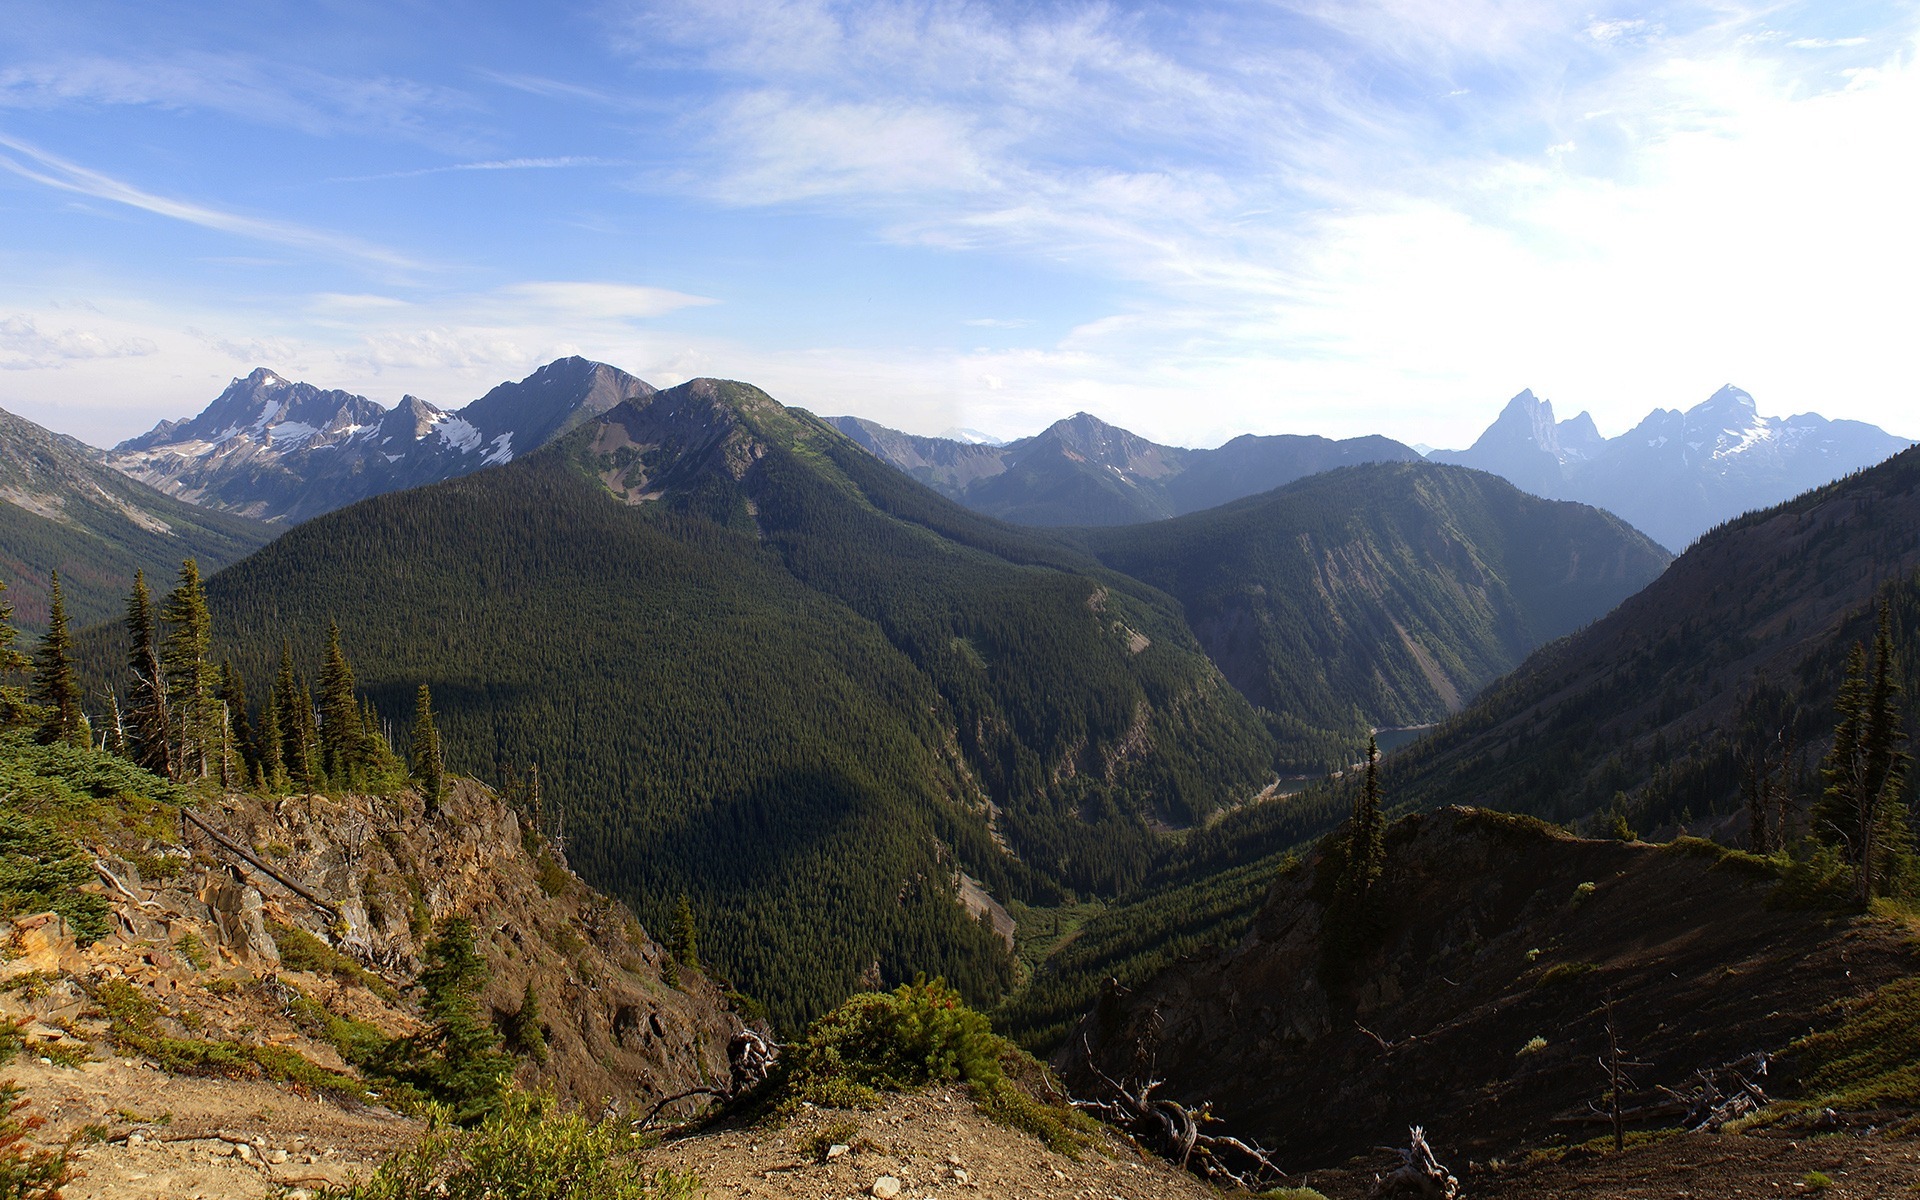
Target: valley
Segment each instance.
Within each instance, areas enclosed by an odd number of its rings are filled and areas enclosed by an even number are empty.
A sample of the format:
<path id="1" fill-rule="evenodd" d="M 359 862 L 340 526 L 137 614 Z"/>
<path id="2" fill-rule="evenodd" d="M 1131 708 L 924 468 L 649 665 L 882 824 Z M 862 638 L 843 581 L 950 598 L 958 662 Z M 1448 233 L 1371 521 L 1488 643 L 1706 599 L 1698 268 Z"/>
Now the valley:
<path id="1" fill-rule="evenodd" d="M 145 483 L 101 484 L 99 458 L 20 422 L 13 438 L 67 464 L 57 486 L 139 498 L 166 530 L 94 525 L 163 591 L 200 527 L 256 539 L 206 579 L 203 663 L 215 751 L 167 761 L 173 783 L 38 757 L 24 725 L 9 753 L 41 776 L 147 814 L 117 833 L 81 805 L 109 930 L 55 946 L 48 968 L 72 986 L 18 1012 L 34 1043 L 120 1047 L 23 1075 L 71 1123 L 132 1060 L 202 1079 L 214 1054 L 267 1111 L 272 1089 L 359 1080 L 389 1114 L 326 1136 L 357 1149 L 298 1187 L 349 1186 L 425 1135 L 405 1091 L 441 1077 L 390 1058 L 429 1027 L 441 925 L 484 913 L 475 1016 L 510 1048 L 536 995 L 541 1045 L 507 1073 L 570 1111 L 636 1111 L 679 1090 L 722 1102 L 666 1148 L 617 1150 L 668 1171 L 864 1188 L 863 1172 L 937 1189 L 958 1177 L 899 1130 L 929 1120 L 977 1151 L 989 1190 L 1110 1185 L 1077 1158 L 1064 1100 L 1152 1072 L 1168 1099 L 1207 1110 L 1326 1197 L 1365 1194 L 1397 1129 L 1421 1122 L 1475 1194 L 1605 1194 L 1593 1180 L 1647 1160 L 1676 1178 L 1724 1143 L 1643 1138 L 1619 1157 L 1590 1150 L 1593 1045 L 1607 1001 L 1632 1042 L 1643 1135 L 1675 1127 L 1662 1098 L 1763 1051 L 1773 1067 L 1755 1140 L 1863 1102 L 1920 1107 L 1899 1072 L 1838 1083 L 1819 1038 L 1854 1039 L 1915 971 L 1907 875 L 1911 785 L 1896 771 L 1881 895 L 1848 900 L 1846 848 L 1813 819 L 1849 646 L 1865 641 L 1888 687 L 1920 689 L 1914 450 L 1718 527 L 1677 557 L 1607 510 L 1531 494 L 1493 474 L 1368 444 L 1244 439 L 1198 459 L 1078 417 L 1031 445 L 947 447 L 787 406 L 749 383 L 699 378 L 666 390 L 574 358 L 449 413 L 410 402 L 393 410 L 256 371 L 202 414 L 114 452 Z M 933 1010 L 989 1013 L 999 1064 L 854 1113 L 846 1157 L 810 1161 L 805 1138 L 843 1118 L 772 1116 L 726 1088 L 728 1040 L 743 1027 L 803 1047 L 879 994 L 917 1005 L 934 977 Z M 233 1187 L 280 1177 L 220 1145 L 296 1154 L 336 1117 L 294 1105 L 292 1124 L 182 1121 L 178 1137 L 108 1117 L 92 1178 Z M 123 598 L 50 558 L 69 591 L 81 735 L 96 746 L 138 719 Z M 302 702 L 325 734 L 355 712 L 366 765 L 267 766 L 261 729 L 295 746 Z M 452 789 L 443 804 L 399 732 L 428 694 Z M 1821 1160 L 1863 1182 L 1912 1146 L 1866 1151 L 1844 1116 Z M 1372 881 L 1350 894 L 1353 831 L 1366 796 L 1384 829 Z M 161 830 L 184 807 L 254 854 L 245 864 Z M 157 605 L 168 689 L 179 681 L 180 588 Z M 1146 1157 L 1141 1194 L 1185 1195 L 1192 1184 Z M 1038 1175 L 1016 1162 L 1034 1130 L 1061 1154 Z M 1091 505 L 1088 481 L 1131 489 L 1133 509 Z M 119 977 L 154 999 L 103 1002 L 100 981 Z M 69 501 L 35 518 L 77 537 Z M 9 902 L 8 917 L 37 920 L 38 891 Z M 273 869 L 328 899 L 305 907 Z M 1753 855 L 1751 819 L 1776 829 Z M 221 948 L 204 968 L 181 945 Z"/>

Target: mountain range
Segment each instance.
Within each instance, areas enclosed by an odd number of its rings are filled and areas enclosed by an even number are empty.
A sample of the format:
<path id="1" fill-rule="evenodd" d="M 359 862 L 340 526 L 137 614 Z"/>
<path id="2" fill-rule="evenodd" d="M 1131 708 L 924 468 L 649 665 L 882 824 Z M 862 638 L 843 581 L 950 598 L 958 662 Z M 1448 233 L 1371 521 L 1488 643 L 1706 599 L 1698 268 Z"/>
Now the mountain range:
<path id="1" fill-rule="evenodd" d="M 922 483 L 976 511 L 1018 524 L 1109 526 L 1158 520 L 1215 506 L 1339 466 L 1370 462 L 1411 461 L 1420 457 L 1412 449 L 1385 437 L 1362 437 L 1338 441 L 1307 435 L 1241 436 L 1212 451 L 1159 445 L 1083 412 L 1057 422 L 1038 435 L 1007 443 L 910 435 L 858 417 L 830 418 L 835 426 L 873 454 Z"/>
<path id="2" fill-rule="evenodd" d="M 1581 501 L 1617 514 L 1673 551 L 1681 550 L 1713 526 L 1752 510 L 1768 506 L 1881 461 L 1913 443 L 1871 425 L 1852 420 L 1829 420 L 1813 412 L 1785 418 L 1759 416 L 1752 395 L 1730 384 L 1689 410 L 1655 410 L 1630 430 L 1612 439 L 1602 438 L 1588 413 L 1557 422 L 1551 403 L 1526 390 L 1517 395 L 1475 443 L 1465 451 L 1434 451 L 1429 458 L 1490 471 L 1539 496 Z"/>
<path id="3" fill-rule="evenodd" d="M 169 494 L 200 505 L 277 523 L 294 523 L 367 497 L 446 479 L 523 455 L 559 434 L 629 398 L 651 394 L 653 387 L 615 368 L 575 357 L 550 362 L 523 381 L 504 383 L 458 410 L 446 411 L 410 395 L 390 410 L 365 397 L 288 381 L 262 367 L 235 381 L 200 414 L 182 422 L 167 421 L 107 452 L 106 462 L 129 476 Z"/>
<path id="4" fill-rule="evenodd" d="M 97 462 L 98 452 L 18 416 L 0 410 L 0 543 L 0 580 L 6 583 L 5 601 L 14 605 L 14 624 L 31 635 L 44 632 L 48 618 L 50 572 L 59 571 L 69 619 L 76 628 L 119 614 L 135 571 L 144 569 L 153 581 L 170 580 L 184 558 L 195 557 L 210 571 L 245 556 L 269 540 L 275 531 L 259 522 L 191 504 L 155 491 Z"/>
<path id="5" fill-rule="evenodd" d="M 1488 475 L 1424 462 L 1365 464 L 1299 481 L 1270 496 L 1161 523 L 1074 533 L 1007 525 L 968 510 L 889 468 L 830 424 L 741 383 L 705 379 L 627 399 L 511 463 L 313 517 L 208 583 L 222 649 L 246 678 L 268 678 L 290 629 L 298 657 L 313 658 L 331 621 L 355 650 L 361 684 L 381 713 L 404 714 L 419 683 L 430 685 L 455 767 L 503 781 L 537 763 L 546 792 L 566 809 L 570 860 L 657 925 L 680 893 L 692 897 L 714 959 L 786 1023 L 815 1013 L 874 972 L 889 982 L 926 969 L 985 1000 L 1014 980 L 1007 947 L 954 900 L 967 876 L 1002 903 L 1041 905 L 1126 893 L 1156 868 L 1182 830 L 1260 793 L 1281 766 L 1346 762 L 1373 723 L 1440 715 L 1547 636 L 1593 619 L 1664 566 L 1665 554 L 1617 520 L 1582 506 L 1537 500 Z M 1183 588 L 1196 547 L 1232 547 L 1236 553 Z M 96 634 L 89 661 L 118 663 L 112 627 Z M 1216 620 L 1190 625 L 1216 592 Z M 1244 639 L 1212 636 L 1237 621 Z"/>

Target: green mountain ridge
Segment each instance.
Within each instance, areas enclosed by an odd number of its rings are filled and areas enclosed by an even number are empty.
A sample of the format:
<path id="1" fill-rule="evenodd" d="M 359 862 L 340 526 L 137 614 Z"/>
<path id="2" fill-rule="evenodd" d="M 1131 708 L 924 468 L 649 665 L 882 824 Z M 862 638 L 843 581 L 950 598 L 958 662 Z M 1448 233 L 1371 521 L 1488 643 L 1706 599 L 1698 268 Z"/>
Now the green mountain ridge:
<path id="1" fill-rule="evenodd" d="M 196 557 L 210 570 L 239 559 L 267 542 L 277 531 L 250 519 L 203 509 L 165 495 L 98 462 L 87 446 L 0 410 L 0 579 L 8 585 L 4 598 L 15 606 L 15 625 L 31 634 L 44 633 L 48 614 L 49 572 L 59 570 L 70 619 L 78 626 L 105 620 L 120 612 L 134 572 L 142 568 L 156 578 L 169 578 L 184 557 Z"/>
<path id="2" fill-rule="evenodd" d="M 1285 763 L 1296 770 L 1324 769 L 1349 761 L 1372 727 L 1407 726 L 1440 721 L 1542 644 L 1595 620 L 1658 576 L 1671 556 L 1614 516 L 1586 506 L 1536 499 L 1491 474 L 1413 461 L 1339 468 L 1216 509 L 1146 525 L 1078 531 L 1077 538 L 1106 565 L 1175 595 L 1205 650 L 1230 681 L 1267 716 Z"/>
<path id="3" fill-rule="evenodd" d="M 367 500 L 305 523 L 207 583 L 217 646 L 261 692 L 289 629 L 298 661 L 314 662 L 328 621 L 338 621 L 364 693 L 390 722 L 405 719 L 419 683 L 431 686 L 451 768 L 505 783 L 537 766 L 548 806 L 564 811 L 570 863 L 656 927 L 688 895 L 710 959 L 791 1027 L 862 985 L 942 973 L 978 1003 L 1004 995 L 1017 974 L 1006 943 L 956 901 L 962 871 L 1003 901 L 1037 905 L 1127 896 L 1183 859 L 1179 829 L 1204 842 L 1216 817 L 1265 789 L 1280 758 L 1265 722 L 1206 655 L 1175 596 L 1099 561 L 1080 533 L 1019 528 L 974 513 L 905 478 L 824 422 L 742 383 L 703 379 L 618 405 L 530 456 L 453 480 Z M 1324 494 L 1305 484 L 1271 502 L 1275 514 L 1367 503 L 1373 471 L 1398 509 L 1431 501 L 1427 515 L 1321 520 L 1315 536 L 1366 540 L 1390 529 L 1399 542 L 1354 556 L 1401 563 L 1434 538 L 1485 579 L 1514 557 L 1494 532 L 1530 501 L 1465 470 L 1415 465 L 1359 468 Z M 1408 628 L 1528 637 L 1533 613 L 1508 595 L 1552 592 L 1545 579 L 1517 578 L 1472 602 L 1528 616 L 1452 623 L 1426 613 L 1434 587 L 1402 587 L 1345 616 L 1362 629 L 1397 605 Z M 96 684 L 118 677 L 115 628 L 86 639 Z M 1599 521 L 1614 557 L 1636 553 L 1631 531 Z M 1278 521 L 1251 501 L 1223 521 Z M 1448 502 L 1478 496 L 1474 513 L 1444 514 Z M 1469 661 L 1509 651 L 1474 644 Z"/>

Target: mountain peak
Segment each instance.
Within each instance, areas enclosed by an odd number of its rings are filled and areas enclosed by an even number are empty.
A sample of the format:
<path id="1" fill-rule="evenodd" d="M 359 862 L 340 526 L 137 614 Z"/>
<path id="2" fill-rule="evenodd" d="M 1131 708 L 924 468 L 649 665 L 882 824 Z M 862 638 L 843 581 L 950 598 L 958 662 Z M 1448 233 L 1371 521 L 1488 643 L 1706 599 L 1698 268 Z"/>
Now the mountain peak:
<path id="1" fill-rule="evenodd" d="M 1751 417 L 1757 412 L 1754 398 L 1742 389 L 1730 384 L 1724 385 L 1705 401 L 1689 411 L 1688 415 L 1697 414 L 1743 413 Z"/>

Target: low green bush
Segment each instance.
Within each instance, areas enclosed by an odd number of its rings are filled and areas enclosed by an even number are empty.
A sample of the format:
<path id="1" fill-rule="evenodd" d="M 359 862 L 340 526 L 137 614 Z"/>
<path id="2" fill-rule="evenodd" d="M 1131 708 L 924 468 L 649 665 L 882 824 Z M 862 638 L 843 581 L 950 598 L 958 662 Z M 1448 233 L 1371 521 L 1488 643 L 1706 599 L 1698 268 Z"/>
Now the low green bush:
<path id="1" fill-rule="evenodd" d="M 627 1126 L 617 1121 L 591 1123 L 579 1112 L 560 1112 L 552 1097 L 509 1090 L 482 1123 L 469 1130 L 440 1129 L 384 1162 L 371 1178 L 350 1188 L 320 1192 L 324 1200 L 691 1200 L 700 1187 L 697 1178 L 668 1170 L 648 1169 L 640 1157 L 640 1144 Z"/>
<path id="2" fill-rule="evenodd" d="M 786 1050 L 780 1103 L 789 1109 L 803 1102 L 822 1107 L 856 1108 L 877 1106 L 882 1092 L 907 1090 L 945 1082 L 971 1085 L 978 1111 L 997 1123 L 1033 1134 L 1054 1150 L 1076 1156 L 1093 1143 L 1100 1126 L 1064 1103 L 1064 1096 L 1043 1065 L 992 1029 L 986 1017 L 967 1006 L 958 993 L 939 980 L 920 980 L 889 992 L 858 994 L 817 1020 Z"/>

